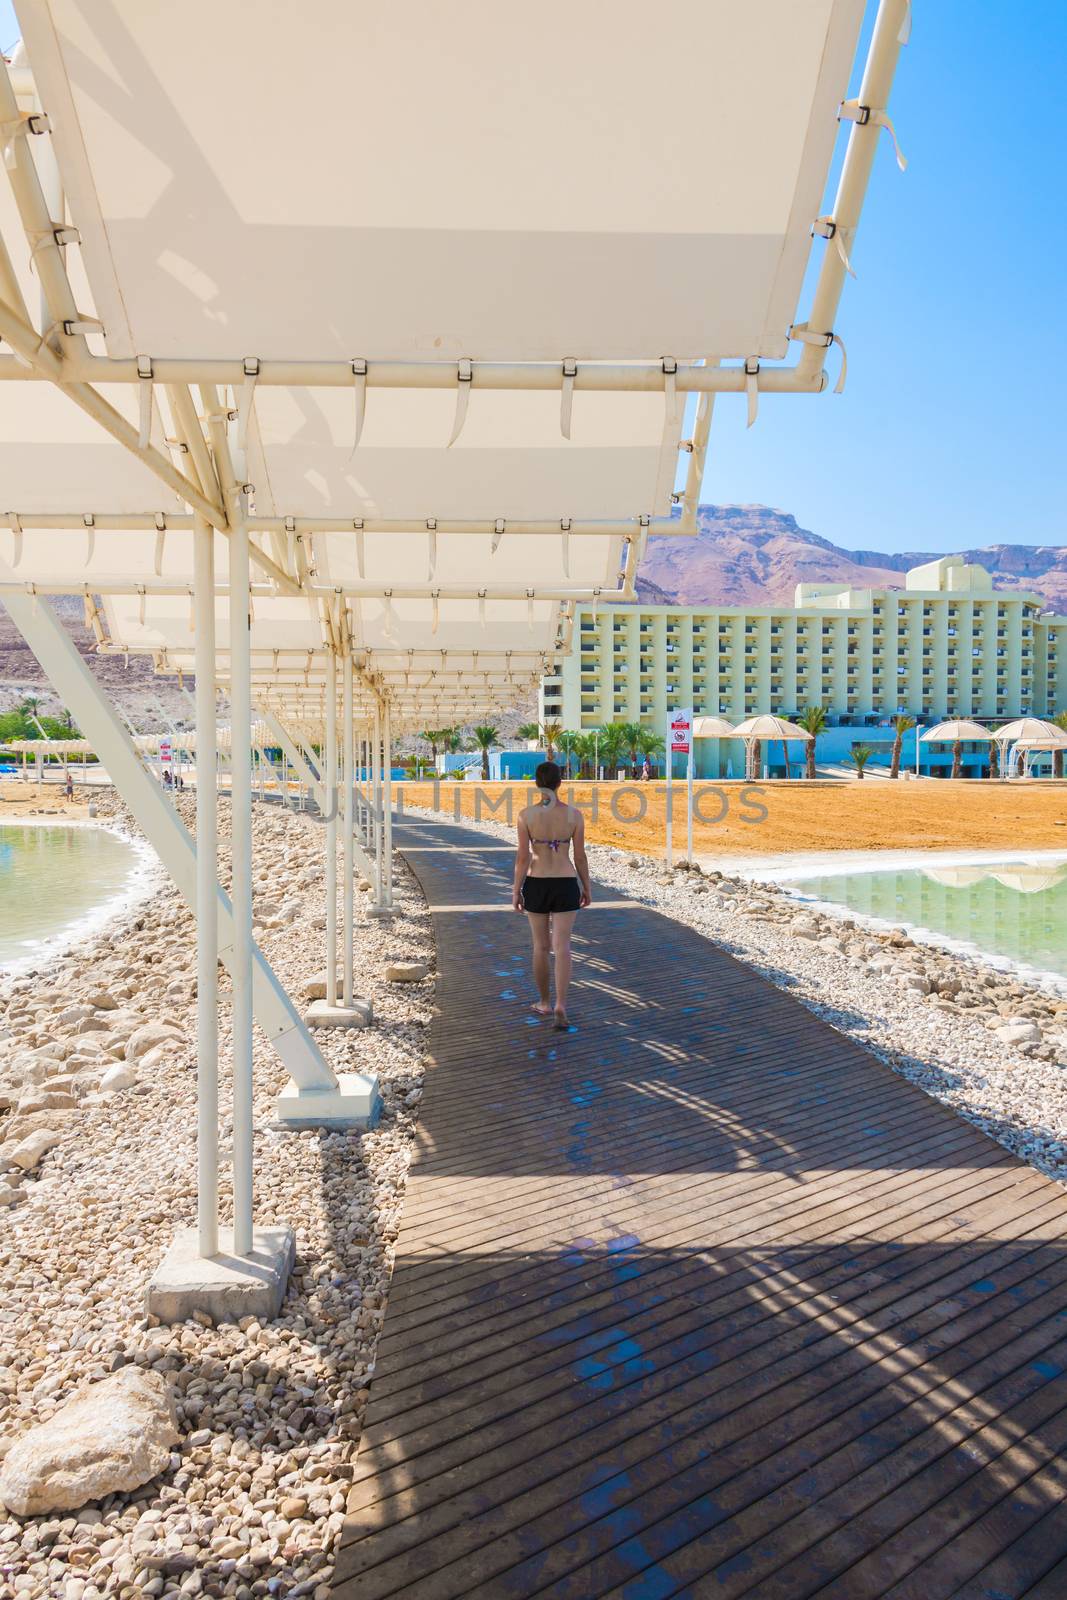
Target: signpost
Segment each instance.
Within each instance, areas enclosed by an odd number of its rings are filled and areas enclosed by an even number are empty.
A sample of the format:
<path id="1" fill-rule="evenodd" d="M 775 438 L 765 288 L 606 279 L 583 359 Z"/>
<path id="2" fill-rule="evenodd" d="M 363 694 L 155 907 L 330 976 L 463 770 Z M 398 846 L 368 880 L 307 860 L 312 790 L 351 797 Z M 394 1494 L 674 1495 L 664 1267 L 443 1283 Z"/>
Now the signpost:
<path id="1" fill-rule="evenodd" d="M 666 858 L 668 866 L 673 865 L 672 842 L 673 829 L 672 796 L 673 760 L 675 753 L 687 756 L 687 855 L 691 862 L 692 851 L 693 711 L 692 707 L 676 709 L 669 713 L 666 743 Z"/>

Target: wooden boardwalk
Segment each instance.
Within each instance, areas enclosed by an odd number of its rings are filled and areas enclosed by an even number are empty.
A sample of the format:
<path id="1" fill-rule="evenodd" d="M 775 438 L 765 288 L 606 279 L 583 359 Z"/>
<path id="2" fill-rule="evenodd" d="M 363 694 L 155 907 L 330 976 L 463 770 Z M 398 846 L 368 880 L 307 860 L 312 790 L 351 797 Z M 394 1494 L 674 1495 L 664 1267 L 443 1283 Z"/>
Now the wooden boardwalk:
<path id="1" fill-rule="evenodd" d="M 506 906 L 512 856 L 495 843 L 448 824 L 404 822 L 396 834 L 434 909 L 441 977 L 428 1080 L 388 1309 L 336 1580 L 338 1600 L 723 1597 L 926 1600 L 1063 1600 L 1067 1593 L 1067 1195 L 747 968 L 682 926 L 601 891 L 601 907 L 579 917 L 573 1032 L 560 1036 L 532 1016 L 526 927 Z"/>

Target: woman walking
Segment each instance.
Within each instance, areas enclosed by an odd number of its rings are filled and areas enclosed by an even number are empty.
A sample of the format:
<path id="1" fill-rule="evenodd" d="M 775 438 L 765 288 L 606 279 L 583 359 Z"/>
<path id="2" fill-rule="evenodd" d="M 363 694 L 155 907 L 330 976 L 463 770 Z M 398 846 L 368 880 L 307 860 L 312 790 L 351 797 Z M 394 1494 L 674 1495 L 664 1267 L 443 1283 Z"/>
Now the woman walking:
<path id="1" fill-rule="evenodd" d="M 568 1028 L 567 1003 L 572 964 L 571 937 L 576 913 L 591 903 L 589 872 L 584 843 L 584 820 L 579 810 L 558 800 L 563 773 L 557 764 L 546 760 L 537 767 L 534 780 L 540 793 L 539 801 L 520 812 L 513 893 L 514 910 L 527 914 L 533 945 L 533 969 L 540 1000 L 532 1007 L 540 1016 L 554 1015 L 555 1027 L 560 1030 Z M 555 1006 L 550 1000 L 550 968 L 553 957 L 555 968 Z"/>

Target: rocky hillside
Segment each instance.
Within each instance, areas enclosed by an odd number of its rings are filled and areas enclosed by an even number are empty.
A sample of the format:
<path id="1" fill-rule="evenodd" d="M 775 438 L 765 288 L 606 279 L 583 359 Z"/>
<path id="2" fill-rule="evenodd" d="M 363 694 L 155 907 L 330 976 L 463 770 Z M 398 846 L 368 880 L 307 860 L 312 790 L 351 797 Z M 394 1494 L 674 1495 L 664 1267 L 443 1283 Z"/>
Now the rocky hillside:
<path id="1" fill-rule="evenodd" d="M 728 604 L 791 603 L 795 584 L 804 581 L 901 588 L 906 569 L 936 558 L 938 552 L 920 551 L 891 554 L 870 550 L 844 550 L 799 525 L 793 515 L 763 506 L 705 506 L 700 507 L 697 536 L 683 539 L 651 538 L 638 579 L 639 594 L 648 601 L 661 602 L 663 596 L 682 604 L 724 603 Z M 958 551 L 965 559 L 990 569 L 996 587 L 1036 592 L 1054 608 L 1067 614 L 1067 546 L 1001 544 Z"/>
<path id="2" fill-rule="evenodd" d="M 94 634 L 84 624 L 82 600 L 74 597 L 52 597 L 50 601 L 82 656 L 86 659 L 93 673 L 138 732 L 165 731 L 168 725 L 183 727 L 191 725 L 192 707 L 174 678 L 155 676 L 150 661 L 132 656 L 128 663 L 121 656 L 96 654 Z M 0 601 L 0 710 L 11 709 L 29 695 L 39 699 L 42 713 L 57 715 L 64 709 L 35 658 Z"/>

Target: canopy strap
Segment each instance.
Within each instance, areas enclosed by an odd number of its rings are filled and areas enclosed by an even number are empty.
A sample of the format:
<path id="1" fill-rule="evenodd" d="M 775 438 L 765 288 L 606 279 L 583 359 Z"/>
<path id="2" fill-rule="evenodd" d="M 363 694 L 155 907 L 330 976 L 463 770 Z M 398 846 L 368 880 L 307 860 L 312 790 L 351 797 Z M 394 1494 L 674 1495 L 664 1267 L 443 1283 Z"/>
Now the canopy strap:
<path id="1" fill-rule="evenodd" d="M 812 229 L 812 234 L 833 242 L 838 255 L 847 273 L 855 278 L 856 274 L 851 265 L 848 252 L 855 229 L 842 229 L 831 216 L 821 216 L 815 219 Z"/>
<path id="2" fill-rule="evenodd" d="M 146 355 L 138 355 L 137 360 L 137 368 L 139 383 L 139 418 L 138 449 L 146 450 L 150 441 L 153 399 L 153 370 L 151 358 Z"/>
<path id="3" fill-rule="evenodd" d="M 432 581 L 435 574 L 438 550 L 437 539 L 437 525 L 435 517 L 427 520 L 428 550 L 428 581 Z"/>
<path id="4" fill-rule="evenodd" d="M 506 525 L 505 519 L 497 519 L 494 526 L 494 530 L 491 539 L 490 555 L 495 555 L 505 531 Z"/>
<path id="5" fill-rule="evenodd" d="M 527 589 L 527 621 L 529 631 L 534 631 L 534 589 Z"/>
<path id="6" fill-rule="evenodd" d="M 842 360 L 839 376 L 833 392 L 839 394 L 843 392 L 847 376 L 847 354 L 842 338 L 833 331 L 821 333 L 810 330 L 809 325 L 805 323 L 794 324 L 790 331 L 789 339 L 819 348 L 828 349 L 833 345 L 837 345 L 841 352 Z"/>
<path id="7" fill-rule="evenodd" d="M 242 465 L 240 475 L 247 476 L 246 464 L 248 433 L 254 398 L 254 393 L 260 370 L 259 359 L 245 357 L 243 363 L 243 379 L 240 392 L 237 398 L 237 422 L 236 445 Z"/>
<path id="8" fill-rule="evenodd" d="M 366 359 L 352 359 L 351 364 L 354 392 L 354 435 L 352 447 L 348 459 L 350 461 L 360 443 L 366 415 L 367 377 L 368 365 Z"/>
<path id="9" fill-rule="evenodd" d="M 136 592 L 139 596 L 138 611 L 139 626 L 144 627 L 146 619 L 146 592 L 143 586 L 139 586 Z"/>
<path id="10" fill-rule="evenodd" d="M 745 359 L 744 370 L 746 379 L 747 407 L 747 422 L 746 426 L 750 428 L 756 420 L 758 414 L 759 394 L 758 378 L 760 371 L 760 363 L 758 359 L 750 357 Z"/>
<path id="11" fill-rule="evenodd" d="M 561 524 L 561 551 L 562 569 L 565 577 L 570 579 L 570 541 L 571 519 L 562 519 Z"/>
<path id="12" fill-rule="evenodd" d="M 452 430 L 447 447 L 451 447 L 460 436 L 466 419 L 473 377 L 472 361 L 464 357 L 458 364 L 457 377 L 456 405 Z"/>
<path id="13" fill-rule="evenodd" d="M 87 535 L 85 565 L 87 569 L 91 566 L 95 549 L 95 518 L 92 513 L 84 515 L 83 520 Z"/>
<path id="14" fill-rule="evenodd" d="M 51 125 L 47 116 L 39 112 L 21 113 L 15 118 L 0 123 L 0 146 L 2 146 L 4 166 L 9 170 L 17 169 L 18 161 L 15 144 L 16 139 L 27 134 L 43 134 L 51 131 Z"/>
<path id="15" fill-rule="evenodd" d="M 665 421 L 667 426 L 671 426 L 678 421 L 678 397 L 677 382 L 678 364 L 675 358 L 665 358 L 662 362 L 662 368 L 664 376 L 665 410 Z"/>
<path id="16" fill-rule="evenodd" d="M 357 570 L 360 579 L 365 579 L 365 532 L 362 519 L 357 519 L 354 524 L 355 534 Z"/>
<path id="17" fill-rule="evenodd" d="M 842 102 L 838 114 L 838 120 L 848 120 L 860 127 L 873 124 L 887 131 L 892 139 L 898 167 L 903 172 L 907 166 L 907 162 L 900 148 L 892 121 L 884 110 L 880 110 L 861 104 L 856 98 Z"/>
<path id="18" fill-rule="evenodd" d="M 567 440 L 571 440 L 571 431 L 574 385 L 578 364 L 572 359 L 565 359 L 562 364 L 560 427 L 562 435 Z"/>
<path id="19" fill-rule="evenodd" d="M 162 571 L 166 532 L 166 523 L 165 516 L 158 512 L 155 519 L 156 533 L 154 559 L 154 567 L 156 576 L 162 576 Z"/>
<path id="20" fill-rule="evenodd" d="M 13 554 L 11 563 L 12 567 L 19 567 L 22 558 L 23 548 L 23 531 L 19 516 L 15 513 L 8 513 L 5 519 L 13 538 Z"/>
<path id="21" fill-rule="evenodd" d="M 484 630 L 486 626 L 486 590 L 483 589 L 478 591 L 478 614 L 480 627 Z"/>
<path id="22" fill-rule="evenodd" d="M 431 633 L 435 635 L 438 630 L 440 610 L 439 604 L 440 590 L 432 591 L 432 612 Z"/>

